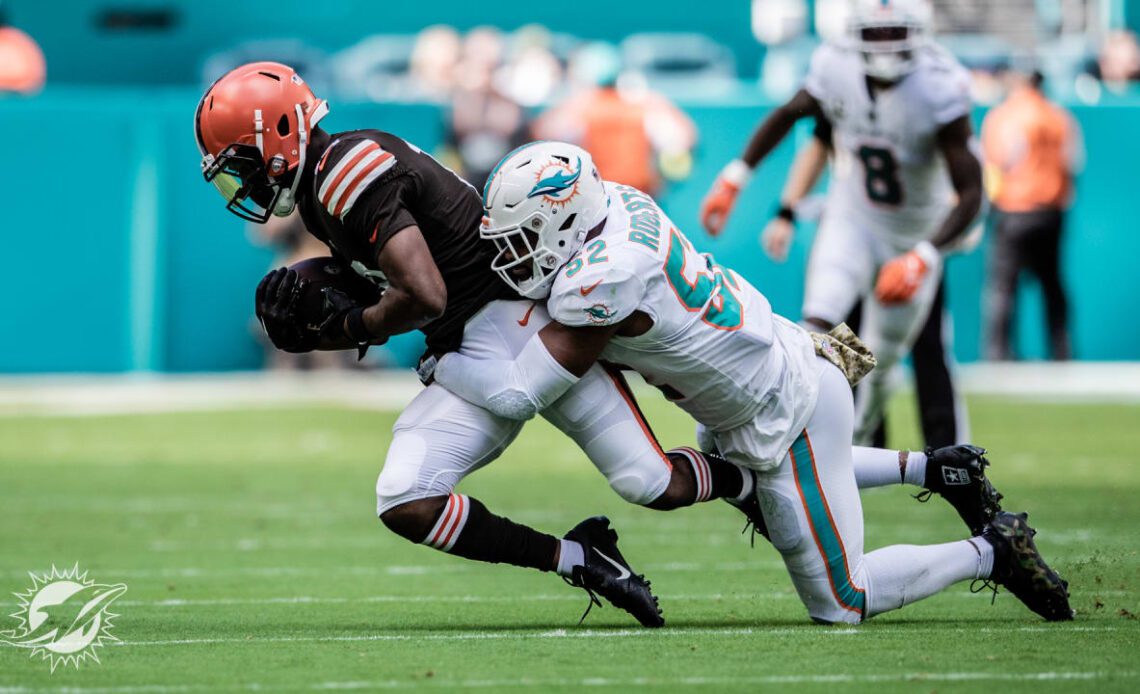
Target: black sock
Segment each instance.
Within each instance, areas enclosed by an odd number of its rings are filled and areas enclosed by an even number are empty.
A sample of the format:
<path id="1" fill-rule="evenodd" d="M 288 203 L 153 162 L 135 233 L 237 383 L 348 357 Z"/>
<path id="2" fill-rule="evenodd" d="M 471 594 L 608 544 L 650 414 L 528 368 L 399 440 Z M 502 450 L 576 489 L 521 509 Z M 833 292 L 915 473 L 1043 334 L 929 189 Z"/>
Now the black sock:
<path id="1" fill-rule="evenodd" d="M 667 454 L 674 465 L 680 464 L 689 466 L 695 481 L 695 497 L 693 502 L 697 503 L 722 498 L 737 500 L 752 492 L 753 486 L 751 474 L 745 470 L 712 453 L 704 453 L 687 447 L 670 450 Z"/>
<path id="2" fill-rule="evenodd" d="M 553 571 L 555 554 L 560 543 L 557 538 L 492 514 L 481 502 L 465 495 L 451 494 L 435 525 L 423 543 L 446 552 L 468 559 L 491 563 L 504 563 L 546 571 Z"/>

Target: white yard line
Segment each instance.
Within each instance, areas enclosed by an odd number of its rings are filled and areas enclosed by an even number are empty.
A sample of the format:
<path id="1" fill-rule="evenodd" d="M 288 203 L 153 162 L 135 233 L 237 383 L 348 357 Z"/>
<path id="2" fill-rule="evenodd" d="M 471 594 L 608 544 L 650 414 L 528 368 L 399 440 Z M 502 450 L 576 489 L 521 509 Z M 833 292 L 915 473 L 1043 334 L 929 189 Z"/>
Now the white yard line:
<path id="1" fill-rule="evenodd" d="M 215 567 L 211 568 L 189 567 L 178 567 L 151 569 L 93 568 L 101 576 L 112 577 L 116 580 L 131 578 L 204 578 L 246 575 L 270 577 L 293 576 L 361 575 L 366 576 L 386 575 L 401 576 L 414 576 L 476 572 L 485 567 L 474 563 L 448 563 L 439 565 L 398 565 L 303 567 Z M 680 572 L 715 571 L 736 572 L 783 568 L 783 563 L 777 559 L 768 561 L 703 563 L 687 562 L 645 563 L 641 568 L 648 572 Z M 35 569 L 0 571 L 0 575 L 25 578 L 31 573 L 39 575 L 50 571 L 50 567 L 40 567 Z"/>
<path id="2" fill-rule="evenodd" d="M 53 692 L 60 694 L 172 694 L 203 691 L 238 691 L 415 689 L 422 688 L 445 689 L 482 689 L 576 687 L 641 687 L 684 686 L 707 687 L 751 685 L 794 685 L 952 682 L 1055 682 L 1136 679 L 1140 673 L 1129 671 L 1114 672 L 1094 671 L 1043 671 L 1022 673 L 951 672 L 915 672 L 872 674 L 805 674 L 738 676 L 696 676 L 671 678 L 658 676 L 558 678 L 468 679 L 463 680 L 428 678 L 401 680 L 335 681 L 283 687 L 278 683 L 248 683 L 230 686 L 204 685 L 150 685 L 107 687 L 62 687 L 58 688 L 0 687 L 0 694 L 26 694 Z"/>
<path id="3" fill-rule="evenodd" d="M 414 374 L 406 370 L 359 373 L 349 372 L 328 372 L 285 374 L 263 372 L 222 374 L 170 375 L 62 375 L 8 376 L 0 378 L 0 416 L 78 416 L 180 412 L 323 405 L 380 411 L 395 411 L 403 408 L 422 388 Z M 959 368 L 963 390 L 970 394 L 993 395 L 1061 402 L 1099 402 L 1140 403 L 1140 363 L 1074 363 L 971 364 Z M 660 397 L 651 389 L 638 387 L 645 397 Z"/>
<path id="4" fill-rule="evenodd" d="M 139 641 L 119 641 L 108 645 L 119 647 L 145 647 L 191 645 L 299 643 L 429 641 L 540 640 L 555 639 L 664 638 L 703 636 L 785 635 L 810 633 L 829 636 L 847 636 L 859 634 L 859 630 L 854 628 L 813 630 L 812 624 L 799 628 L 777 628 L 763 629 L 722 627 L 669 629 L 557 629 L 537 632 L 517 631 L 446 632 L 436 633 L 402 633 L 360 634 L 329 636 L 270 636 L 266 637 L 182 639 Z"/>
<path id="5" fill-rule="evenodd" d="M 885 628 L 834 628 L 806 624 L 798 627 L 753 628 L 749 627 L 692 627 L 653 629 L 557 629 L 539 632 L 510 630 L 461 633 L 450 632 L 354 634 L 348 635 L 305 635 L 285 636 L 170 639 L 166 640 L 118 641 L 107 645 L 118 647 L 157 647 L 190 645 L 304 643 L 456 641 L 510 640 L 666 638 L 704 636 L 850 636 L 883 632 Z M 904 625 L 906 633 L 958 631 L 964 633 L 1007 633 L 1011 632 L 1069 634 L 1073 632 L 1114 632 L 1118 628 L 1113 626 L 1089 627 L 1069 627 L 1035 626 L 1000 628 L 988 627 L 952 629 L 937 625 L 925 626 Z"/>
<path id="6" fill-rule="evenodd" d="M 271 605 L 380 604 L 384 603 L 407 604 L 448 604 L 455 603 L 478 604 L 496 604 L 522 602 L 579 602 L 582 598 L 581 594 L 569 591 L 560 594 L 499 595 L 378 595 L 349 597 L 341 596 L 299 596 L 228 598 L 137 600 L 116 600 L 116 606 L 151 608 L 186 608 L 220 606 Z M 791 590 L 747 593 L 743 592 L 706 594 L 665 594 L 657 596 L 664 601 L 746 601 L 795 600 L 798 596 Z M 967 600 L 991 599 L 988 594 L 954 591 L 945 594 Z M 1121 597 L 1133 595 L 1136 591 L 1116 590 L 1090 592 L 1097 597 Z M 22 604 L 14 601 L 0 601 L 0 608 L 18 607 Z"/>

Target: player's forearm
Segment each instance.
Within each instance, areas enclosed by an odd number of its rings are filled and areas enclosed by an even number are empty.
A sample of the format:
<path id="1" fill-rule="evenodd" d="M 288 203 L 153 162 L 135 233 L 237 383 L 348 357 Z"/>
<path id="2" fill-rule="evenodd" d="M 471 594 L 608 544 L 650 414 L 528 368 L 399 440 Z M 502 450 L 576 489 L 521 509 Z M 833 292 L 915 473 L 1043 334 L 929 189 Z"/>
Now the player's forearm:
<path id="1" fill-rule="evenodd" d="M 384 339 L 391 336 L 418 330 L 442 315 L 445 303 L 425 301 L 412 293 L 397 287 L 391 287 L 386 290 L 378 303 L 365 309 L 362 316 L 365 328 L 370 335 Z"/>
<path id="2" fill-rule="evenodd" d="M 936 235 L 929 242 L 940 251 L 944 251 L 947 247 L 952 245 L 965 235 L 975 224 L 982 210 L 983 202 L 983 193 L 980 186 L 959 192 L 957 203 L 947 216 Z"/>
<path id="3" fill-rule="evenodd" d="M 579 380 L 556 361 L 543 345 L 541 338 L 534 336 L 513 361 L 475 359 L 458 353 L 450 353 L 441 358 L 435 370 L 435 380 L 454 394 L 499 416 L 515 420 L 528 420 L 556 401 Z"/>
<path id="4" fill-rule="evenodd" d="M 813 137 L 808 145 L 804 147 L 796 157 L 779 201 L 784 205 L 794 207 L 806 197 L 816 185 L 826 167 L 828 159 L 828 153 L 826 148 L 818 139 Z"/>
<path id="5" fill-rule="evenodd" d="M 820 113 L 818 102 L 807 91 L 802 90 L 789 101 L 771 112 L 761 125 L 753 134 L 741 158 L 748 167 L 755 169 L 786 137 L 798 120 L 811 115 L 816 115 Z"/>
<path id="6" fill-rule="evenodd" d="M 972 227 L 982 209 L 984 194 L 983 174 L 980 159 L 973 146 L 972 126 L 968 117 L 964 116 L 944 126 L 938 134 L 939 143 L 953 187 L 957 195 L 957 203 L 947 216 L 938 232 L 929 242 L 941 252 L 961 237 Z"/>

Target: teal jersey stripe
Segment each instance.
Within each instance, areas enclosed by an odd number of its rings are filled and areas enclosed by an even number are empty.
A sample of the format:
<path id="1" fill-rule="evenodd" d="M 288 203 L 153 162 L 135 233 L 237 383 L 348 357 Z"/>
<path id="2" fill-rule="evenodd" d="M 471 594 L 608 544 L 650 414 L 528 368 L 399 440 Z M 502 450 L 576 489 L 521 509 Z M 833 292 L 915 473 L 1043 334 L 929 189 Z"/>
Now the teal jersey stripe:
<path id="1" fill-rule="evenodd" d="M 852 583 L 842 542 L 835 527 L 825 500 L 806 430 L 795 441 L 790 451 L 795 478 L 804 504 L 808 520 L 820 550 L 824 554 L 829 580 L 841 604 L 848 609 L 858 611 L 860 615 L 865 614 L 865 592 Z"/>

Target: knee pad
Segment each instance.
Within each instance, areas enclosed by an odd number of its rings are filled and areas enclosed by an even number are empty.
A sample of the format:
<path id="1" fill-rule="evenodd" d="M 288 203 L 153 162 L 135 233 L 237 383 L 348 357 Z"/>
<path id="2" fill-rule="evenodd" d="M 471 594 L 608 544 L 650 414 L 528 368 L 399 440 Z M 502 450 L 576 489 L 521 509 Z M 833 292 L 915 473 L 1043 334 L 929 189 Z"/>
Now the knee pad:
<path id="1" fill-rule="evenodd" d="M 445 470 L 433 472 L 426 467 L 428 448 L 427 442 L 419 432 L 405 431 L 396 434 L 386 456 L 385 464 L 376 482 L 377 511 L 379 515 L 402 504 L 430 497 L 445 496 L 451 493 L 460 476 Z"/>
<path id="2" fill-rule="evenodd" d="M 774 490 L 761 488 L 757 492 L 759 502 L 770 536 L 770 540 L 776 550 L 782 552 L 791 552 L 797 549 L 804 540 L 804 533 L 799 521 L 799 509 L 796 501 Z"/>
<path id="3" fill-rule="evenodd" d="M 612 489 L 627 502 L 638 505 L 648 505 L 660 497 L 668 487 L 672 472 L 666 468 L 662 474 L 661 469 L 665 467 L 659 464 L 657 468 L 651 471 L 642 466 L 636 466 L 632 469 L 622 470 L 618 473 L 607 478 Z"/>

